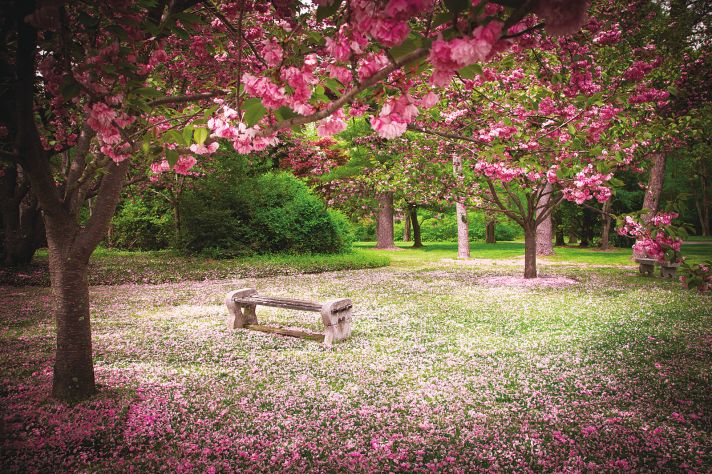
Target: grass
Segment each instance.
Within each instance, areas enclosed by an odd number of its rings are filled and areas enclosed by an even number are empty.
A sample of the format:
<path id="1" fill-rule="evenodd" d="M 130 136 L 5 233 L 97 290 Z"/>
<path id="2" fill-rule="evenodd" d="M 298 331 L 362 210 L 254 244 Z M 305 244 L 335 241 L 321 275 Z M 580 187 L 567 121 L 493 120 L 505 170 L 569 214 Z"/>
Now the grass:
<path id="1" fill-rule="evenodd" d="M 435 262 L 445 259 L 452 259 L 457 257 L 457 244 L 452 242 L 424 242 L 424 248 L 414 250 L 411 243 L 396 242 L 397 246 L 403 250 L 396 251 L 386 251 L 374 250 L 375 242 L 361 242 L 356 244 L 356 248 L 369 252 L 387 255 L 394 265 L 422 264 L 424 262 Z M 623 266 L 636 264 L 631 259 L 631 250 L 627 248 L 617 248 L 605 251 L 601 251 L 595 248 L 567 247 L 555 247 L 555 256 L 545 257 L 538 257 L 538 262 L 544 264 L 548 262 L 564 262 L 574 264 L 603 265 L 614 265 Z M 475 259 L 504 260 L 523 258 L 524 250 L 524 242 L 499 242 L 493 245 L 474 241 L 471 245 L 471 257 Z M 712 258 L 712 243 L 683 245 L 682 252 L 692 263 L 698 262 Z"/>
<path id="2" fill-rule="evenodd" d="M 158 284 L 135 283 L 91 288 L 94 357 L 100 394 L 72 407 L 49 399 L 54 339 L 51 289 L 38 286 L 0 287 L 0 453 L 0 472 L 141 472 L 473 472 L 709 472 L 712 468 L 712 296 L 682 290 L 676 282 L 638 276 L 623 251 L 605 252 L 572 248 L 542 262 L 543 273 L 569 283 L 556 286 L 524 285 L 520 278 L 522 243 L 474 244 L 475 262 L 463 264 L 454 260 L 455 244 L 426 244 L 426 249 L 380 252 L 360 243 L 354 255 L 390 257 L 391 266 L 316 274 L 279 274 L 261 278 L 226 272 L 226 279 Z M 225 328 L 224 294 L 238 287 L 255 287 L 264 294 L 322 301 L 336 297 L 350 297 L 354 304 L 353 336 L 329 350 L 313 342 Z M 221 262 L 178 261 L 166 253 L 120 254 L 109 252 L 97 255 L 98 265 L 124 265 L 126 271 L 144 265 L 146 274 L 164 266 L 204 265 L 195 274 Z M 257 313 L 262 324 L 322 329 L 318 314 L 259 307 Z M 294 263 L 293 257 L 267 258 L 265 265 Z M 707 255 L 711 248 L 701 245 L 697 253 Z"/>
<path id="3" fill-rule="evenodd" d="M 385 256 L 366 252 L 357 249 L 351 252 L 336 254 L 290 255 L 284 254 L 255 256 L 230 259 L 211 259 L 199 257 L 183 256 L 171 251 L 151 251 L 139 252 L 100 248 L 93 254 L 90 262 L 89 281 L 90 285 L 111 285 L 129 283 L 148 283 L 153 284 L 194 280 L 257 277 L 297 274 L 319 273 L 331 271 L 373 268 L 388 265 L 390 260 Z M 12 272 L 6 269 L 0 269 L 0 284 L 21 285 L 49 285 L 49 276 L 46 250 L 40 250 L 30 266 L 17 272 Z"/>

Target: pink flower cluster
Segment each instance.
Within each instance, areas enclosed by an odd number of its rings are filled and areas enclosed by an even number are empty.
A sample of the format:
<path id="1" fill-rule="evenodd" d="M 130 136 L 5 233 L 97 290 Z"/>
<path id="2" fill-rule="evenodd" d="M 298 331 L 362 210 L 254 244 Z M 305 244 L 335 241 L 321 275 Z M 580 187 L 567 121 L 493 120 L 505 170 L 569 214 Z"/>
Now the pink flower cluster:
<path id="1" fill-rule="evenodd" d="M 610 199 L 612 194 L 610 189 L 603 184 L 607 182 L 614 176 L 611 174 L 604 174 L 596 172 L 591 164 L 590 164 L 577 174 L 571 184 L 562 190 L 565 199 L 574 202 L 578 204 L 582 204 L 586 201 L 595 198 L 600 202 L 605 202 Z"/>
<path id="2" fill-rule="evenodd" d="M 414 105 L 413 100 L 408 94 L 404 94 L 396 99 L 390 99 L 386 101 L 377 117 L 372 116 L 370 120 L 371 125 L 374 130 L 380 136 L 387 139 L 393 139 L 403 134 L 406 130 L 408 124 L 412 122 L 419 113 L 418 108 Z"/>
<path id="3" fill-rule="evenodd" d="M 339 109 L 335 113 L 319 122 L 317 126 L 317 132 L 320 137 L 328 137 L 341 132 L 346 129 L 347 125 L 345 121 L 345 116 L 343 110 Z"/>
<path id="4" fill-rule="evenodd" d="M 448 41 L 441 38 L 433 42 L 430 53 L 430 61 L 435 69 L 430 82 L 437 86 L 446 87 L 450 82 L 457 70 L 475 63 L 484 61 L 501 35 L 502 23 L 497 21 L 491 21 L 487 25 L 477 27 L 473 32 L 471 37 L 458 38 Z"/>
<path id="5" fill-rule="evenodd" d="M 122 111 L 113 108 L 105 102 L 96 102 L 88 108 L 88 114 L 87 123 L 96 133 L 100 143 L 101 152 L 108 156 L 117 163 L 118 163 L 130 157 L 131 145 L 124 142 L 119 131 L 134 122 L 135 117 L 129 116 Z M 118 106 L 122 101 L 122 97 L 118 96 L 107 98 L 106 100 Z"/>
<path id="6" fill-rule="evenodd" d="M 682 239 L 670 236 L 663 227 L 671 225 L 673 219 L 677 218 L 679 214 L 672 212 L 660 212 L 650 218 L 647 225 L 639 222 L 630 216 L 626 216 L 623 221 L 623 225 L 616 230 L 618 234 L 623 236 L 634 237 L 636 241 L 632 248 L 635 255 L 656 259 L 660 262 L 665 262 L 667 258 L 666 254 L 669 250 L 673 250 L 673 261 L 679 260 L 678 254 L 681 248 Z"/>
<path id="7" fill-rule="evenodd" d="M 474 170 L 490 178 L 494 178 L 505 183 L 509 182 L 519 176 L 526 175 L 526 170 L 522 168 L 514 168 L 508 167 L 500 163 L 492 163 L 485 161 L 479 161 L 474 165 Z"/>
<path id="8" fill-rule="evenodd" d="M 255 151 L 259 151 L 276 144 L 278 141 L 276 135 L 266 136 L 258 136 L 259 126 L 247 127 L 241 120 L 237 111 L 224 104 L 208 122 L 208 126 L 212 131 L 211 137 L 227 139 L 231 141 L 234 148 L 238 153 L 245 154 Z M 217 103 L 223 104 L 222 100 L 216 100 Z M 233 124 L 237 121 L 237 125 Z"/>

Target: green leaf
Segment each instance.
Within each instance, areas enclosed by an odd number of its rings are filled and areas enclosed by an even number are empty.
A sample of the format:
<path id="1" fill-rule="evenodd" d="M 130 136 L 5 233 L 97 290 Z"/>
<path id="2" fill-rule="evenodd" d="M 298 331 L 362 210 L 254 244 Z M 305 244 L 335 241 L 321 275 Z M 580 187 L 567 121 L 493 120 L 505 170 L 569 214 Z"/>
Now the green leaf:
<path id="1" fill-rule="evenodd" d="M 280 120 L 287 120 L 296 116 L 297 116 L 297 114 L 289 108 L 285 106 L 281 107 L 275 111 L 275 116 Z"/>
<path id="2" fill-rule="evenodd" d="M 399 45 L 395 46 L 389 50 L 390 54 L 396 59 L 409 53 L 415 50 L 420 46 L 420 42 L 417 38 L 413 38 L 409 37 Z"/>
<path id="3" fill-rule="evenodd" d="M 574 125 L 570 123 L 567 126 L 568 131 L 569 133 L 572 137 L 575 136 L 577 131 Z"/>
<path id="4" fill-rule="evenodd" d="M 139 88 L 134 90 L 133 93 L 137 95 L 154 98 L 164 97 L 164 94 L 156 89 L 147 87 L 142 87 L 144 88 Z"/>
<path id="5" fill-rule="evenodd" d="M 200 145 L 204 144 L 208 136 L 208 130 L 205 128 L 197 128 L 194 132 L 193 137 L 196 143 Z"/>
<path id="6" fill-rule="evenodd" d="M 243 101 L 244 118 L 247 126 L 250 127 L 254 126 L 266 113 L 266 109 L 258 98 L 250 98 Z"/>
<path id="7" fill-rule="evenodd" d="M 182 136 L 176 129 L 171 129 L 164 133 L 162 138 L 164 143 L 175 143 L 181 145 L 187 145 Z"/>
<path id="8" fill-rule="evenodd" d="M 470 65 L 460 69 L 459 72 L 460 76 L 466 79 L 471 79 L 483 72 L 482 67 L 480 64 L 475 63 L 475 64 Z"/>
<path id="9" fill-rule="evenodd" d="M 182 136 L 185 144 L 186 144 L 190 143 L 193 135 L 193 127 L 191 126 L 187 126 L 183 129 L 182 134 Z"/>
<path id="10" fill-rule="evenodd" d="M 171 166 L 175 165 L 179 157 L 179 155 L 177 151 L 168 149 L 165 153 L 166 159 Z"/>
<path id="11" fill-rule="evenodd" d="M 336 13 L 341 4 L 341 0 L 333 0 L 332 4 L 322 5 L 318 6 L 317 11 L 317 21 L 321 22 L 322 21 L 327 18 L 330 17 Z"/>
<path id="12" fill-rule="evenodd" d="M 450 11 L 444 11 L 439 13 L 438 13 L 433 20 L 433 28 L 449 22 L 453 20 L 454 16 L 453 15 Z"/>
<path id="13" fill-rule="evenodd" d="M 323 81 L 323 82 L 325 86 L 329 88 L 332 92 L 337 93 L 343 89 L 344 87 L 339 81 L 333 78 L 328 78 Z"/>

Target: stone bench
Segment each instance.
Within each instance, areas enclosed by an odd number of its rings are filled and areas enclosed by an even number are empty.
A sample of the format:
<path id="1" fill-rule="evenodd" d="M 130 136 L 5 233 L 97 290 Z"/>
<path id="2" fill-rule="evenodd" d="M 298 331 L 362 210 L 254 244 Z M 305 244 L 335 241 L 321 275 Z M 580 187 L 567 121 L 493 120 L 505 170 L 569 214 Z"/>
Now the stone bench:
<path id="1" fill-rule="evenodd" d="M 227 322 L 229 329 L 245 328 L 270 333 L 315 340 L 322 343 L 329 348 L 333 342 L 344 340 L 349 337 L 351 332 L 352 312 L 352 303 L 350 299 L 345 298 L 333 300 L 323 303 L 259 295 L 255 288 L 245 288 L 237 290 L 228 293 L 225 300 L 230 316 Z M 298 330 L 259 325 L 255 311 L 258 305 L 265 306 L 320 313 L 322 322 L 325 328 L 323 334 L 316 334 Z"/>
<path id="2" fill-rule="evenodd" d="M 652 276 L 654 272 L 656 261 L 655 259 L 645 258 L 635 258 L 635 262 L 639 264 L 639 272 L 641 275 Z"/>

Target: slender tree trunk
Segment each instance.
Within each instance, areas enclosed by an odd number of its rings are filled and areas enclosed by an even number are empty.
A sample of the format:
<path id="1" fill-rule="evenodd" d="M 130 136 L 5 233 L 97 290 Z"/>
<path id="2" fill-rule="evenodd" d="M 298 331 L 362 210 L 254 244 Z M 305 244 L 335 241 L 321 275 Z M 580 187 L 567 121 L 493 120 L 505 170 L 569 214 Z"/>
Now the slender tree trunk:
<path id="1" fill-rule="evenodd" d="M 644 197 L 643 208 L 649 212 L 642 218 L 645 220 L 649 219 L 651 215 L 658 211 L 660 198 L 662 191 L 664 182 L 666 161 L 666 155 L 663 153 L 656 153 L 653 157 L 653 165 L 651 169 L 647 189 Z"/>
<path id="2" fill-rule="evenodd" d="M 469 225 L 467 210 L 464 204 L 460 202 L 456 202 L 456 214 L 458 238 L 458 258 L 465 259 L 470 258 Z M 455 154 L 452 155 L 453 169 L 454 177 L 459 181 L 463 180 L 462 165 L 462 161 L 460 156 Z"/>
<path id="3" fill-rule="evenodd" d="M 403 241 L 404 242 L 410 242 L 411 238 L 411 229 L 410 214 L 406 208 L 404 215 Z"/>
<path id="4" fill-rule="evenodd" d="M 537 232 L 534 223 L 528 223 L 524 230 L 525 230 L 525 260 L 524 279 L 537 278 Z"/>
<path id="5" fill-rule="evenodd" d="M 10 166 L 5 169 L 4 175 L 0 177 L 0 213 L 2 217 L 3 233 L 3 263 L 9 267 L 14 267 L 26 265 L 30 263 L 37 249 L 44 245 L 45 239 L 45 232 L 40 209 L 25 177 L 19 166 Z"/>
<path id="6" fill-rule="evenodd" d="M 457 202 L 456 205 L 456 209 L 458 249 L 458 258 L 465 259 L 471 258 L 470 257 L 469 224 L 467 210 L 464 204 Z"/>
<path id="7" fill-rule="evenodd" d="M 393 192 L 386 192 L 378 196 L 379 205 L 376 230 L 377 238 L 376 249 L 395 249 L 394 239 L 393 218 L 394 211 L 393 208 Z"/>
<path id="8" fill-rule="evenodd" d="M 536 252 L 537 255 L 544 256 L 553 255 L 554 253 L 552 242 L 552 220 L 551 213 L 537 226 L 536 232 L 537 248 Z M 540 199 L 538 205 L 537 214 L 541 213 L 547 207 L 551 197 L 552 187 L 551 183 L 547 183 L 544 189 L 544 193 Z"/>
<path id="9" fill-rule="evenodd" d="M 582 211 L 582 224 L 579 247 L 589 247 L 591 240 L 593 236 L 593 215 L 591 210 L 585 207 Z"/>
<path id="10" fill-rule="evenodd" d="M 568 244 L 570 245 L 578 243 L 578 238 L 575 232 L 573 231 L 569 231 L 568 238 Z"/>
<path id="11" fill-rule="evenodd" d="M 610 199 L 604 203 L 603 208 L 603 224 L 601 237 L 600 248 L 603 250 L 608 250 L 610 246 L 609 239 L 610 234 L 611 218 L 610 214 L 611 204 L 612 200 Z"/>
<path id="12" fill-rule="evenodd" d="M 565 236 L 563 226 L 560 222 L 560 220 L 558 217 L 553 223 L 555 230 L 555 246 L 565 246 L 565 242 L 564 238 Z"/>
<path id="13" fill-rule="evenodd" d="M 410 220 L 412 225 L 413 231 L 413 248 L 422 248 L 423 246 L 421 236 L 421 229 L 417 214 L 417 205 L 408 205 L 408 211 L 410 214 Z"/>
<path id="14" fill-rule="evenodd" d="M 709 200 L 707 196 L 707 181 L 705 161 L 701 160 L 700 172 L 699 174 L 700 186 L 699 190 L 700 194 L 699 198 L 695 200 L 696 207 L 700 223 L 700 229 L 703 236 L 710 236 L 710 219 Z"/>
<path id="15" fill-rule="evenodd" d="M 486 225 L 485 234 L 485 243 L 490 244 L 496 244 L 496 237 L 495 233 L 496 227 L 496 219 L 492 218 L 487 220 Z"/>

